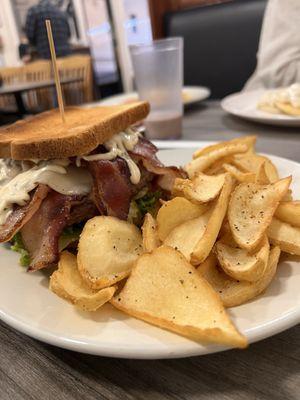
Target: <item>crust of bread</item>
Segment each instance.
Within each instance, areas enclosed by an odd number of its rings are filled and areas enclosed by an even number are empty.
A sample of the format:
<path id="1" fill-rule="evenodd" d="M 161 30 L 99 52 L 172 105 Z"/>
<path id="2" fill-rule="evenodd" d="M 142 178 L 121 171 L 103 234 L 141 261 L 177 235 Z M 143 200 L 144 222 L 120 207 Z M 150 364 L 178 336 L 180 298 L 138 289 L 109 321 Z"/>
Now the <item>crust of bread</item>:
<path id="1" fill-rule="evenodd" d="M 138 102 L 127 105 L 113 106 L 107 106 L 88 108 L 69 107 L 65 109 L 66 123 L 63 125 L 58 109 L 45 112 L 24 120 L 19 121 L 7 127 L 0 129 L 0 158 L 8 158 L 17 160 L 65 158 L 87 154 L 116 134 L 127 128 L 131 125 L 145 118 L 149 112 L 149 104 L 146 102 Z"/>

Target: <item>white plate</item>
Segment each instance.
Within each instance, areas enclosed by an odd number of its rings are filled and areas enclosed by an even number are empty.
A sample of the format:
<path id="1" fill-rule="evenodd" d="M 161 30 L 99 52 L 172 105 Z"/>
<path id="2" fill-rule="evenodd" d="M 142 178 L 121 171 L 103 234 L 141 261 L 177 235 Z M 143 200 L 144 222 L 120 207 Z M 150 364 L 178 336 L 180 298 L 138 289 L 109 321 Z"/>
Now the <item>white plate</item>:
<path id="1" fill-rule="evenodd" d="M 0 318 L 5 322 L 16 329 L 30 336 L 51 344 L 76 351 L 105 356 L 131 358 L 143 358 L 148 359 L 181 357 L 211 353 L 225 349 L 224 347 L 213 345 L 202 345 L 150 325 L 121 313 L 108 305 L 94 313 L 85 313 L 77 311 L 74 307 L 48 290 L 48 278 L 44 272 L 26 273 L 25 269 L 18 265 L 18 255 L 4 247 L 0 249 Z M 300 322 L 300 264 L 297 258 L 292 258 L 281 262 L 275 279 L 264 295 L 249 303 L 230 310 L 230 314 L 237 326 L 248 338 L 251 343 L 278 333 Z M 160 150 L 160 159 L 167 164 L 185 164 L 191 157 L 193 149 L 176 150 Z M 286 176 L 293 172 L 294 182 L 300 182 L 300 165 L 291 161 L 276 157 L 271 157 L 272 161 L 277 165 L 282 176 Z M 300 193 L 300 186 L 293 187 L 295 196 L 299 199 Z"/>
<path id="2" fill-rule="evenodd" d="M 183 95 L 183 101 L 184 105 L 189 105 L 194 103 L 199 102 L 204 100 L 210 96 L 210 89 L 206 87 L 198 86 L 185 86 L 182 91 Z M 99 104 L 108 106 L 113 105 L 118 105 L 130 102 L 139 100 L 137 92 L 132 92 L 128 93 L 120 94 L 111 96 L 99 102 Z"/>
<path id="3" fill-rule="evenodd" d="M 253 91 L 236 93 L 230 95 L 224 98 L 221 103 L 222 108 L 229 113 L 236 116 L 249 120 L 265 124 L 281 126 L 292 127 L 300 127 L 300 117 L 294 117 L 282 114 L 273 114 L 262 111 L 257 109 L 257 104 L 261 96 L 265 91 L 263 90 L 257 90 Z"/>

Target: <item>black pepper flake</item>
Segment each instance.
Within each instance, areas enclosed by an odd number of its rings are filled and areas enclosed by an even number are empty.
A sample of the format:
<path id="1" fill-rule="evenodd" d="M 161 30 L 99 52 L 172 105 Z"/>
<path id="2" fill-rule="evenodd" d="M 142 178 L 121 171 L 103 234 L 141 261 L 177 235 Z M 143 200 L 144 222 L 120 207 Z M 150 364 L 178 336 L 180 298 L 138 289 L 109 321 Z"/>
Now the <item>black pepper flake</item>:
<path id="1" fill-rule="evenodd" d="M 118 301 L 121 301 L 121 298 L 119 296 Z"/>
<path id="2" fill-rule="evenodd" d="M 184 280 L 180 279 L 179 282 L 182 284 L 184 284 Z"/>

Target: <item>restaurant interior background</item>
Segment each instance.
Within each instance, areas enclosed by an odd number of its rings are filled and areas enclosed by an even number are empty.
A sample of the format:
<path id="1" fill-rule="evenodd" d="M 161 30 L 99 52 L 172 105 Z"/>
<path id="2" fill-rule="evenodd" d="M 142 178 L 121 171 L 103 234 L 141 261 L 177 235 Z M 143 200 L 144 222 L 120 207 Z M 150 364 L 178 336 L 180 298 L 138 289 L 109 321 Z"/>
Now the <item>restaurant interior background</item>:
<path id="1" fill-rule="evenodd" d="M 180 36 L 184 38 L 184 85 L 202 85 L 211 89 L 211 98 L 221 98 L 229 94 L 240 90 L 255 68 L 259 37 L 266 0 L 95 0 L 52 0 L 58 7 L 67 12 L 71 31 L 72 56 L 83 55 L 82 59 L 73 62 L 69 57 L 59 64 L 61 78 L 77 80 L 66 82 L 63 87 L 66 104 L 77 104 L 95 101 L 120 92 L 132 92 L 135 88 L 132 64 L 129 47 L 136 44 L 146 44 L 155 39 L 172 36 Z M 5 84 L 27 81 L 46 80 L 53 77 L 50 67 L 45 73 L 45 64 L 35 61 L 26 65 L 23 69 L 19 54 L 19 46 L 24 39 L 24 27 L 28 10 L 33 5 L 37 4 L 39 0 L 0 0 L 0 75 Z M 45 100 L 46 93 L 52 90 L 44 88 L 22 94 L 22 99 L 29 109 L 34 109 L 38 103 L 40 111 L 54 106 L 52 99 Z M 0 107 L 2 114 L 6 107 L 12 112 L 14 100 L 5 99 L 2 95 Z M 218 64 L 218 68 L 211 67 Z"/>

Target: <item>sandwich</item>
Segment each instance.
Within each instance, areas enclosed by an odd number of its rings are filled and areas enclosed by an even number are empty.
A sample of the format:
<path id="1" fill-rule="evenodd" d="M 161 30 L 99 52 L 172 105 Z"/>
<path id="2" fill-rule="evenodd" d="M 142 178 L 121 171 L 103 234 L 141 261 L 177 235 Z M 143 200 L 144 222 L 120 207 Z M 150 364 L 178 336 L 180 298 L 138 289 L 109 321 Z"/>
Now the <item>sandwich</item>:
<path id="1" fill-rule="evenodd" d="M 52 110 L 0 129 L 0 242 L 7 242 L 13 250 L 20 252 L 22 264 L 32 271 L 56 265 L 61 251 L 67 248 L 75 248 L 81 231 L 85 222 L 96 215 L 109 215 L 141 225 L 144 214 L 155 210 L 160 199 L 168 199 L 175 177 L 182 177 L 182 171 L 174 167 L 165 167 L 156 156 L 157 150 L 133 125 L 146 117 L 149 111 L 149 105 L 145 101 L 127 105 L 84 109 L 73 107 L 65 109 L 66 123 L 63 125 L 59 112 Z"/>

